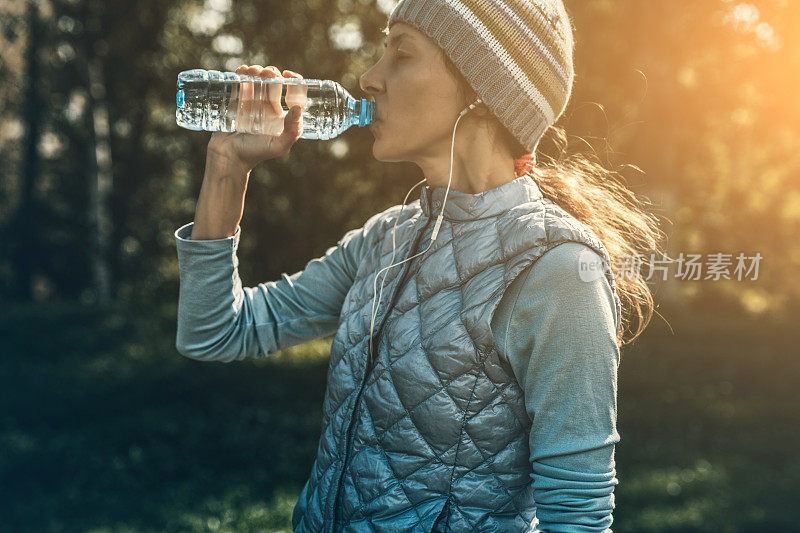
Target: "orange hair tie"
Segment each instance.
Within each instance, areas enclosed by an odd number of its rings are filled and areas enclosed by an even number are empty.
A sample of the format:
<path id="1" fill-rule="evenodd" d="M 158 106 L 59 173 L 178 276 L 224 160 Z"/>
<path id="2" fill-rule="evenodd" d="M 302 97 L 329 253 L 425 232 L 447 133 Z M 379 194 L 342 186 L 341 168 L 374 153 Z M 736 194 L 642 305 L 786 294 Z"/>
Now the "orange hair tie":
<path id="1" fill-rule="evenodd" d="M 515 173 L 516 177 L 520 177 L 528 173 L 535 165 L 535 158 L 533 153 L 528 153 L 519 158 L 514 160 L 515 168 Z"/>

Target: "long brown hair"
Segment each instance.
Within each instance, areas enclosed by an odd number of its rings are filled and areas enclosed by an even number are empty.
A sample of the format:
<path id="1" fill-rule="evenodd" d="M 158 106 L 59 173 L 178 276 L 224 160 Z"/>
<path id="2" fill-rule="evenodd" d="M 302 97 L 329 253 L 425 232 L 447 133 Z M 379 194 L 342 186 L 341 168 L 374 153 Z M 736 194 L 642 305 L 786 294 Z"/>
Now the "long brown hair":
<path id="1" fill-rule="evenodd" d="M 591 159 L 582 153 L 567 154 L 567 135 L 563 128 L 551 126 L 545 134 L 552 132 L 559 153 L 555 158 L 547 157 L 548 162 L 534 166 L 527 174 L 534 180 L 544 196 L 568 212 L 578 220 L 593 230 L 608 251 L 613 266 L 623 264 L 626 258 L 639 258 L 640 264 L 648 264 L 640 258 L 654 252 L 658 256 L 665 252 L 660 245 L 665 236 L 656 217 L 646 211 L 647 199 L 638 196 L 623 183 L 618 172 L 606 169 L 599 161 Z M 629 343 L 641 334 L 651 319 L 654 309 L 652 294 L 644 278 L 640 276 L 637 268 L 632 275 L 615 276 L 616 287 L 622 307 L 622 326 L 617 335 L 616 341 L 618 346 Z M 525 156 L 528 152 L 491 112 L 486 117 L 494 144 L 501 142 L 516 159 Z M 452 76 L 458 80 L 458 92 L 464 106 L 473 102 L 478 96 L 458 69 L 440 47 L 440 59 Z M 637 328 L 632 337 L 625 340 L 624 335 L 629 332 L 634 316 L 637 322 Z"/>

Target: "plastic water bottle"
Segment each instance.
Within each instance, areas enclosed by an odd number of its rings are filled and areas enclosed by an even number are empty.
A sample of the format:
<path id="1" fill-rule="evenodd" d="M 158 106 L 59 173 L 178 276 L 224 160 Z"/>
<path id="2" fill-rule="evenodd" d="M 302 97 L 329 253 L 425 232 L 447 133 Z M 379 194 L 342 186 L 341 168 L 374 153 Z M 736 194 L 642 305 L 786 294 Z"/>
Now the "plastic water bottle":
<path id="1" fill-rule="evenodd" d="M 301 138 L 327 140 L 335 137 L 354 125 L 363 127 L 372 123 L 374 103 L 365 99 L 355 99 L 338 82 L 326 80 L 275 77 L 271 78 L 211 70 L 193 69 L 178 74 L 176 100 L 176 121 L 179 126 L 192 130 L 236 132 L 279 135 L 283 127 L 284 116 L 294 105 L 302 107 Z"/>

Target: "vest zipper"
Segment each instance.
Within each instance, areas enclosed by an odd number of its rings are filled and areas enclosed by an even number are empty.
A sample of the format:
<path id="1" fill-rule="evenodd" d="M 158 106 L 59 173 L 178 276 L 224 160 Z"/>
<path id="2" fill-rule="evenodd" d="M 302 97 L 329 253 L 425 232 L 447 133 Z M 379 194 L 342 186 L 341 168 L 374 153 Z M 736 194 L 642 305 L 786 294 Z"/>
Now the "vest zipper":
<path id="1" fill-rule="evenodd" d="M 361 382 L 355 403 L 351 415 L 346 434 L 346 439 L 345 454 L 337 484 L 336 492 L 333 499 L 334 515 L 331 531 L 335 531 L 339 520 L 339 500 L 341 496 L 343 478 L 349 456 L 352 439 L 351 435 L 363 391 L 374 364 L 374 354 L 370 351 L 366 370 Z M 398 296 L 403 285 L 406 281 L 406 276 L 410 270 L 410 266 L 411 261 L 406 261 L 404 271 L 396 288 L 393 294 L 392 299 L 382 320 L 373 343 L 373 348 L 376 348 L 387 319 L 396 302 Z M 428 216 L 428 220 L 423 228 L 417 236 L 408 257 L 413 257 L 416 253 L 421 239 L 425 233 L 432 219 Z"/>

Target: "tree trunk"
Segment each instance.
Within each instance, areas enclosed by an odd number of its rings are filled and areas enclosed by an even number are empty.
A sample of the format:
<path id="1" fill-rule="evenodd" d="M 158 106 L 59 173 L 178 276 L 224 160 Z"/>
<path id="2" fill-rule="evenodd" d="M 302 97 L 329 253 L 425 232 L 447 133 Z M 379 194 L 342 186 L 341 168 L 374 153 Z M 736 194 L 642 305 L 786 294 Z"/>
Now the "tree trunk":
<path id="1" fill-rule="evenodd" d="M 32 300 L 33 294 L 32 280 L 38 259 L 38 252 L 41 248 L 37 240 L 39 233 L 36 229 L 40 219 L 37 201 L 35 197 L 36 183 L 38 179 L 40 163 L 38 149 L 41 133 L 41 115 L 42 105 L 39 88 L 40 65 L 38 56 L 42 40 L 42 32 L 40 24 L 37 3 L 29 2 L 27 8 L 28 30 L 28 40 L 25 55 L 25 90 L 23 110 L 23 122 L 25 126 L 21 180 L 20 203 L 10 224 L 9 241 L 11 245 L 10 255 L 14 266 L 15 282 L 11 292 L 21 300 L 28 301 Z"/>
<path id="2" fill-rule="evenodd" d="M 90 187 L 91 220 L 94 231 L 94 240 L 95 244 L 92 255 L 93 284 L 98 303 L 105 306 L 112 302 L 111 286 L 111 273 L 108 256 L 112 222 L 108 208 L 108 203 L 112 185 L 112 163 L 109 139 L 109 122 L 106 104 L 105 83 L 101 60 L 93 54 L 87 62 L 92 117 L 94 156 L 95 165 Z"/>

